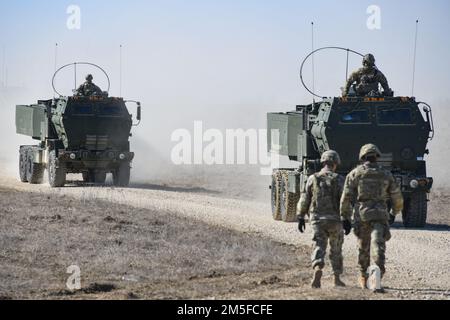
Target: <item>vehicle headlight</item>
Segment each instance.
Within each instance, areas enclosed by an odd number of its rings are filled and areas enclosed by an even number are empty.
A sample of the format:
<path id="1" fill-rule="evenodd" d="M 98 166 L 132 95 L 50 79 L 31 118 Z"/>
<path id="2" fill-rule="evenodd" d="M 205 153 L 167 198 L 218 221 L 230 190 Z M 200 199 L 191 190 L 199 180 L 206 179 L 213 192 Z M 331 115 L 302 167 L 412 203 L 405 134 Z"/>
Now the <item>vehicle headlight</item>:
<path id="1" fill-rule="evenodd" d="M 114 152 L 111 151 L 107 153 L 108 158 L 113 160 L 115 157 L 116 156 Z"/>
<path id="2" fill-rule="evenodd" d="M 419 182 L 416 180 L 411 180 L 410 183 L 410 187 L 414 189 L 418 188 L 419 186 Z"/>
<path id="3" fill-rule="evenodd" d="M 414 155 L 414 150 L 412 148 L 406 147 L 408 148 L 404 148 L 401 152 L 401 157 L 406 160 L 410 160 L 414 158 L 415 154 Z"/>
<path id="4" fill-rule="evenodd" d="M 125 154 L 124 155 L 123 153 L 119 155 L 119 159 L 121 160 L 125 160 L 126 157 Z"/>
<path id="5" fill-rule="evenodd" d="M 70 159 L 73 160 L 77 159 L 76 158 L 76 154 L 75 153 L 71 153 L 70 155 Z"/>

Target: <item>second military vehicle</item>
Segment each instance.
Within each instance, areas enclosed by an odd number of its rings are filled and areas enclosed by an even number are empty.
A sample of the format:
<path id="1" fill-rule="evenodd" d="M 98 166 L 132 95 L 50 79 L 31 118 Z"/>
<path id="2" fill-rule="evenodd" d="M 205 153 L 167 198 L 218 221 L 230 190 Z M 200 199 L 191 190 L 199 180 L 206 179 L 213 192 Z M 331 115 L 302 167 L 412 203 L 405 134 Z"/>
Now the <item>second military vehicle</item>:
<path id="1" fill-rule="evenodd" d="M 345 176 L 359 164 L 358 154 L 361 147 L 368 143 L 374 143 L 381 149 L 382 155 L 380 164 L 391 171 L 401 187 L 405 201 L 405 207 L 403 213 L 403 222 L 406 227 L 424 227 L 426 223 L 428 194 L 433 186 L 433 179 L 427 176 L 425 157 L 428 153 L 427 144 L 434 134 L 431 106 L 425 103 L 417 102 L 415 98 L 382 96 L 368 97 L 348 97 L 326 98 L 308 105 L 298 105 L 294 111 L 283 113 L 268 113 L 268 150 L 281 156 L 287 156 L 290 160 L 298 162 L 298 167 L 293 169 L 276 169 L 273 173 L 271 189 L 273 219 L 288 222 L 296 222 L 296 210 L 300 195 L 304 188 L 308 177 L 321 169 L 320 160 L 321 154 L 328 150 L 336 150 L 340 155 L 342 164 L 337 171 Z"/>
<path id="2" fill-rule="evenodd" d="M 107 174 L 112 173 L 114 185 L 122 187 L 129 186 L 131 163 L 134 157 L 134 153 L 130 151 L 130 144 L 129 140 L 133 123 L 132 115 L 128 111 L 125 99 L 114 97 L 108 97 L 107 91 L 102 93 L 88 96 L 77 94 L 70 96 L 62 96 L 48 100 L 39 100 L 37 104 L 16 106 L 16 127 L 17 133 L 31 137 L 40 142 L 35 145 L 20 146 L 19 171 L 21 181 L 33 184 L 43 184 L 44 171 L 48 170 L 48 180 L 51 187 L 63 187 L 66 182 L 66 175 L 70 173 L 81 173 L 85 183 L 105 183 Z M 137 121 L 141 120 L 141 106 L 139 102 L 129 101 L 137 104 Z"/>

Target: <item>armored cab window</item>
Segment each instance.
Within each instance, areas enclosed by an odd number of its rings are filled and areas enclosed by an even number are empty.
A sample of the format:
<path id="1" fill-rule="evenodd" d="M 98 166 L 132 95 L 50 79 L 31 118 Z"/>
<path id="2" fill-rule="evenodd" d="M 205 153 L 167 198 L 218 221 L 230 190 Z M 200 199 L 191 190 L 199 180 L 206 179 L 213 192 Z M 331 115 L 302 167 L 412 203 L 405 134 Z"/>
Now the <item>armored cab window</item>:
<path id="1" fill-rule="evenodd" d="M 398 109 L 392 109 L 392 107 L 382 107 L 378 109 L 377 115 L 379 125 L 409 125 L 414 124 L 411 110 L 406 108 Z"/>
<path id="2" fill-rule="evenodd" d="M 80 103 L 76 104 L 72 104 L 72 113 L 75 114 L 86 115 L 93 114 L 94 112 L 91 105 L 89 104 L 83 103 Z"/>
<path id="3" fill-rule="evenodd" d="M 104 106 L 101 110 L 100 114 L 105 115 L 120 115 L 121 113 L 121 109 L 119 107 L 115 106 Z"/>
<path id="4" fill-rule="evenodd" d="M 355 110 L 348 112 L 344 112 L 341 116 L 341 120 L 340 118 L 341 123 L 346 124 L 370 124 L 371 122 L 369 115 L 369 111 L 366 109 L 361 109 L 357 110 Z"/>
<path id="5" fill-rule="evenodd" d="M 121 115 L 123 110 L 119 104 L 115 103 L 109 103 L 102 105 L 99 109 L 99 114 L 102 115 L 112 115 L 110 116 L 117 115 Z"/>

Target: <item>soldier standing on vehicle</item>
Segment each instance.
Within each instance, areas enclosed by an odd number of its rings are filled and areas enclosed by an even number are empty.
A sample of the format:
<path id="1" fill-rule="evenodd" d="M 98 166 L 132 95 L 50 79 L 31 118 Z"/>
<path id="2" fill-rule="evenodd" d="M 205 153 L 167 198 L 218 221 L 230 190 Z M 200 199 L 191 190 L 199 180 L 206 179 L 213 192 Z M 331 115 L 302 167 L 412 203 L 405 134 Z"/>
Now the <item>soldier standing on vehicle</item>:
<path id="1" fill-rule="evenodd" d="M 77 89 L 77 95 L 80 96 L 87 96 L 102 95 L 102 90 L 96 85 L 92 82 L 93 78 L 94 77 L 90 74 L 89 73 L 86 77 L 86 81 Z"/>
<path id="2" fill-rule="evenodd" d="M 355 169 L 347 176 L 341 200 L 341 215 L 343 219 L 350 220 L 354 212 L 354 232 L 358 239 L 359 249 L 359 256 L 358 261 L 360 268 L 359 284 L 363 289 L 367 288 L 368 270 L 371 260 L 371 254 L 373 262 L 381 269 L 381 278 L 385 273 L 385 258 L 386 242 L 391 239 L 390 224 L 394 222 L 395 216 L 401 213 L 403 209 L 403 199 L 401 191 L 392 174 L 377 164 L 377 160 L 382 155 L 377 146 L 370 144 L 361 147 L 360 160 L 364 163 Z M 387 201 L 390 200 L 392 207 L 392 213 L 388 213 Z"/>
<path id="3" fill-rule="evenodd" d="M 314 276 L 311 286 L 314 288 L 321 288 L 322 269 L 324 268 L 326 251 L 328 243 L 330 243 L 330 259 L 334 275 L 334 285 L 342 287 L 346 285 L 339 279 L 343 272 L 343 264 L 342 247 L 344 239 L 344 229 L 347 236 L 351 230 L 351 223 L 347 220 L 341 223 L 341 218 L 339 212 L 339 204 L 344 182 L 344 178 L 335 172 L 337 167 L 340 163 L 340 158 L 337 152 L 333 151 L 328 151 L 323 153 L 321 160 L 323 168 L 320 172 L 310 176 L 307 182 L 306 189 L 302 195 L 299 204 L 299 230 L 302 234 L 305 230 L 305 215 L 309 214 L 314 236 L 313 235 L 314 249 L 311 258 L 314 271 Z"/>
<path id="4" fill-rule="evenodd" d="M 375 62 L 375 57 L 371 54 L 366 54 L 363 59 L 363 67 L 356 71 L 351 74 L 348 80 L 344 89 L 343 96 L 347 96 L 353 84 L 357 96 L 376 96 L 380 95 L 379 88 L 380 83 L 384 91 L 384 96 L 393 96 L 393 91 L 389 87 L 388 82 L 386 78 L 382 72 L 376 67 Z"/>

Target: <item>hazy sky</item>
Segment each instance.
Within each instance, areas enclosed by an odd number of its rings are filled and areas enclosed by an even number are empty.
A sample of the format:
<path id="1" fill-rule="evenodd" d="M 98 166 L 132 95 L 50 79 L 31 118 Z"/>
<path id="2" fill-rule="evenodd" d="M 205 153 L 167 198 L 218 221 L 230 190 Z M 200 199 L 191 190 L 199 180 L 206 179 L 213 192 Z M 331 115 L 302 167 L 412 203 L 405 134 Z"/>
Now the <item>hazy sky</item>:
<path id="1" fill-rule="evenodd" d="M 95 0 L 49 1 L 10 1 L 0 0 L 0 48 L 4 48 L 9 87 L 20 87 L 19 93 L 10 98 L 7 116 L 2 117 L 2 130 L 14 131 L 14 104 L 30 103 L 39 98 L 50 98 L 53 94 L 50 83 L 54 71 L 55 43 L 59 44 L 57 65 L 78 61 L 89 61 L 104 66 L 112 80 L 111 95 L 119 95 L 119 46 L 123 44 L 123 97 L 142 101 L 144 109 L 142 126 L 135 130 L 135 137 L 170 150 L 170 133 L 181 126 L 191 129 L 194 120 L 205 120 L 205 127 L 248 127 L 265 128 L 266 112 L 292 110 L 296 104 L 309 103 L 311 98 L 300 84 L 298 72 L 301 60 L 311 49 L 311 21 L 315 22 L 315 47 L 332 45 L 348 47 L 361 52 L 375 54 L 378 67 L 385 73 L 397 95 L 411 95 L 411 86 L 415 20 L 420 19 L 415 96 L 421 100 L 442 105 L 449 98 L 450 78 L 449 1 L 378 1 L 261 1 L 251 0 L 231 1 L 103 1 Z M 345 52 L 327 52 L 316 56 L 316 88 L 320 94 L 328 96 L 338 95 L 345 79 Z M 69 30 L 66 24 L 70 15 L 66 12 L 69 5 L 78 5 L 81 11 L 81 30 Z M 381 30 L 369 30 L 367 8 L 372 5 L 380 7 Z M 73 84 L 73 77 L 69 70 L 57 82 L 69 94 Z M 351 57 L 351 70 L 361 65 L 360 57 Z M 96 74 L 95 82 L 104 88 L 105 80 Z M 305 74 L 306 82 L 311 81 L 311 69 L 308 65 Z M 87 70 L 79 70 L 79 83 Z"/>
<path id="2" fill-rule="evenodd" d="M 447 97 L 450 83 L 450 44 L 448 40 L 450 3 L 446 1 L 190 1 L 52 1 L 0 1 L 0 45 L 5 47 L 9 86 L 39 87 L 40 92 L 53 93 L 48 83 L 54 68 L 54 43 L 59 43 L 58 65 L 74 61 L 92 61 L 104 66 L 111 75 L 113 93 L 118 94 L 119 45 L 124 44 L 124 94 L 139 96 L 145 90 L 150 104 L 177 102 L 183 100 L 188 104 L 240 102 L 254 104 L 263 102 L 282 103 L 299 103 L 307 95 L 299 85 L 298 74 L 300 61 L 311 49 L 310 22 L 316 21 L 316 46 L 337 45 L 352 48 L 363 53 L 370 52 L 375 54 L 379 68 L 387 75 L 398 94 L 409 95 L 411 91 L 412 57 L 415 21 L 420 18 L 416 95 L 427 100 Z M 324 95 L 337 95 L 345 76 L 345 61 L 343 53 L 330 52 L 316 57 L 318 91 Z M 72 3 L 81 8 L 81 30 L 69 30 L 65 24 L 70 15 L 65 12 Z M 366 11 L 371 4 L 381 8 L 381 30 L 369 30 L 365 24 L 369 16 Z M 311 76 L 309 67 L 305 78 Z M 357 58 L 354 67 L 361 62 Z"/>

